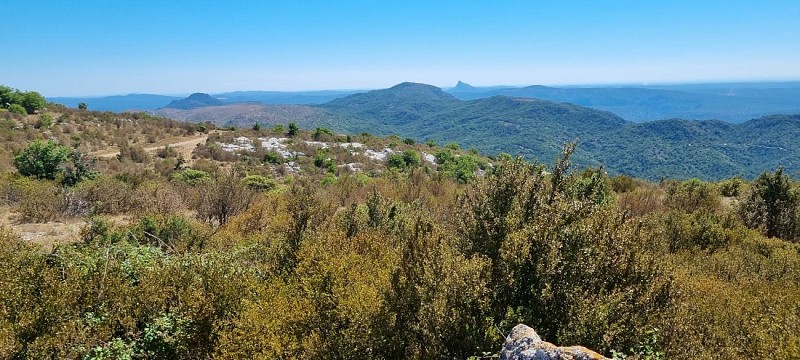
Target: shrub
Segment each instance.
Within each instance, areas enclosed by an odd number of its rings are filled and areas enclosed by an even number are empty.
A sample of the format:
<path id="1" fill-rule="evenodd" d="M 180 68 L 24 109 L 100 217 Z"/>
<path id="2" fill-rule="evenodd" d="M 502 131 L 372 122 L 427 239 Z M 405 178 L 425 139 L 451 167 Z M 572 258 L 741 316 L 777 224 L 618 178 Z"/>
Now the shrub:
<path id="1" fill-rule="evenodd" d="M 18 104 L 11 104 L 8 108 L 9 112 L 21 115 L 25 115 L 28 113 L 27 112 L 23 106 Z"/>
<path id="2" fill-rule="evenodd" d="M 324 135 L 333 135 L 333 132 L 326 128 L 318 127 L 314 130 L 316 131 L 313 133 L 313 140 L 318 141 L 322 140 Z"/>
<path id="3" fill-rule="evenodd" d="M 633 178 L 625 175 L 617 175 L 611 179 L 611 186 L 614 192 L 619 194 L 620 193 L 624 193 L 629 192 L 634 190 L 637 186 Z"/>
<path id="4" fill-rule="evenodd" d="M 292 122 L 290 123 L 289 124 L 288 129 L 287 136 L 292 137 L 294 137 L 299 134 L 299 128 L 296 123 Z"/>
<path id="5" fill-rule="evenodd" d="M 145 163 L 149 161 L 150 157 L 149 155 L 143 147 L 137 145 L 133 147 L 126 142 L 119 146 L 120 148 L 120 152 L 117 157 L 121 161 L 130 160 L 136 163 Z"/>
<path id="6" fill-rule="evenodd" d="M 276 182 L 272 179 L 259 175 L 248 175 L 243 178 L 243 182 L 251 189 L 259 191 L 267 191 L 273 189 L 277 186 Z"/>
<path id="7" fill-rule="evenodd" d="M 518 322 L 530 323 L 546 338 L 562 343 L 579 343 L 601 351 L 633 347 L 654 324 L 651 320 L 669 305 L 671 288 L 669 280 L 655 256 L 640 251 L 649 246 L 637 223 L 629 221 L 601 203 L 593 201 L 597 197 L 574 190 L 580 183 L 575 175 L 567 172 L 570 149 L 566 148 L 563 156 L 545 177 L 543 166 L 525 164 L 521 159 L 501 164 L 487 177 L 471 186 L 462 201 L 458 229 L 467 256 L 476 256 L 487 259 L 490 264 L 490 290 L 492 294 L 492 317 L 503 332 Z"/>
<path id="8" fill-rule="evenodd" d="M 210 224 L 223 225 L 232 217 L 247 209 L 255 196 L 255 192 L 246 186 L 239 175 L 238 171 L 232 169 L 224 173 L 216 175 L 210 181 L 199 183 L 196 190 L 195 207 L 200 219 Z"/>
<path id="9" fill-rule="evenodd" d="M 666 195 L 665 204 L 668 208 L 683 211 L 689 213 L 701 210 L 717 211 L 720 207 L 720 197 L 713 185 L 698 179 L 691 179 L 681 182 L 675 182 L 670 184 L 666 190 Z"/>
<path id="10" fill-rule="evenodd" d="M 53 120 L 52 116 L 48 114 L 41 114 L 39 117 L 39 122 L 41 125 L 41 127 L 48 129 L 52 126 Z"/>
<path id="11" fill-rule="evenodd" d="M 164 147 L 157 150 L 156 155 L 162 159 L 166 158 L 175 157 L 178 155 L 177 151 L 169 146 L 170 145 L 165 145 Z"/>
<path id="12" fill-rule="evenodd" d="M 279 164 L 283 163 L 283 158 L 278 152 L 274 151 L 268 151 L 263 155 L 262 159 L 262 163 L 267 164 Z"/>
<path id="13" fill-rule="evenodd" d="M 123 214 L 136 210 L 137 204 L 137 200 L 132 185 L 116 178 L 100 177 L 91 181 L 84 182 L 79 186 L 79 190 L 83 197 L 90 205 L 96 213 L 103 214 Z"/>
<path id="14" fill-rule="evenodd" d="M 51 140 L 45 141 L 36 140 L 28 145 L 22 152 L 14 157 L 14 164 L 21 175 L 34 177 L 40 179 L 45 179 L 54 180 L 57 175 L 61 173 L 61 164 L 67 160 L 69 152 L 67 148 Z"/>
<path id="15" fill-rule="evenodd" d="M 748 195 L 741 203 L 739 213 L 745 223 L 752 228 L 762 228 L 765 234 L 770 237 L 777 237 L 788 240 L 795 240 L 800 232 L 800 212 L 798 208 L 800 204 L 800 196 L 787 175 L 783 174 L 783 169 L 779 168 L 773 173 L 764 172 L 755 180 Z"/>
<path id="16" fill-rule="evenodd" d="M 35 222 L 46 222 L 55 220 L 65 215 L 66 195 L 65 191 L 53 181 L 43 180 L 35 180 L 22 178 L 15 181 L 10 185 L 15 195 L 16 208 L 26 221 Z"/>
<path id="17" fill-rule="evenodd" d="M 407 150 L 400 154 L 393 154 L 389 155 L 387 159 L 387 163 L 390 168 L 400 169 L 400 170 L 419 166 L 421 163 L 421 159 L 420 154 L 413 150 Z"/>
<path id="18" fill-rule="evenodd" d="M 738 197 L 745 183 L 744 179 L 738 176 L 725 180 L 719 183 L 719 191 L 722 196 L 729 197 Z"/>
<path id="19" fill-rule="evenodd" d="M 200 170 L 190 169 L 186 169 L 181 171 L 175 172 L 172 175 L 172 179 L 191 185 L 196 185 L 211 178 L 211 176 L 208 172 Z"/>

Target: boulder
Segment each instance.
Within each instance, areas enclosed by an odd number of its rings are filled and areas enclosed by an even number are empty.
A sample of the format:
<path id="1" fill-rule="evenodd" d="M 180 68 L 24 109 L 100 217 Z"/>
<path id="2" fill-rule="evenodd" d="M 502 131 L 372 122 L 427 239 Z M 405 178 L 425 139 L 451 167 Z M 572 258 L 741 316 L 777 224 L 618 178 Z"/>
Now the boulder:
<path id="1" fill-rule="evenodd" d="M 559 347 L 542 340 L 535 330 L 523 324 L 519 324 L 514 327 L 508 336 L 500 353 L 500 360 L 582 360 L 609 359 L 591 350 L 581 346 Z"/>

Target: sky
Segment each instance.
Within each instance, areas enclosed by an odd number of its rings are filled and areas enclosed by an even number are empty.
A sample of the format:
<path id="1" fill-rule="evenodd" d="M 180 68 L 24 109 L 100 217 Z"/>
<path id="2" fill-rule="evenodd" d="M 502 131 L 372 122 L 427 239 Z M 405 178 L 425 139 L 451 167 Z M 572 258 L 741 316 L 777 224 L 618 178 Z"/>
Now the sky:
<path id="1" fill-rule="evenodd" d="M 459 79 L 476 86 L 513 85 L 641 84 L 800 80 L 800 1 L 676 0 L 652 1 L 633 0 L 421 1 L 407 0 L 329 1 L 84 0 L 3 0 L 0 6 L 4 15 L 1 23 L 0 84 L 53 96 L 93 96 L 136 93 L 181 94 L 200 92 L 216 93 L 239 90 L 281 90 L 362 89 L 385 88 L 407 80 L 451 88 Z"/>

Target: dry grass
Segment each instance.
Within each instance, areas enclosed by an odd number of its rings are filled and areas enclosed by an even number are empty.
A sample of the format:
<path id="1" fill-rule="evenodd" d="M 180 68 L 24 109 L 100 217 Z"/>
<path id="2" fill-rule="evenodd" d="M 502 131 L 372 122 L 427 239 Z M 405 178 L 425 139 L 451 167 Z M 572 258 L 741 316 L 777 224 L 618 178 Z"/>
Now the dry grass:
<path id="1" fill-rule="evenodd" d="M 10 229 L 24 240 L 36 244 L 41 245 L 44 249 L 48 250 L 57 244 L 66 244 L 78 241 L 81 229 L 86 225 L 86 220 L 78 218 L 68 218 L 57 221 L 42 223 L 33 223 L 25 222 L 21 214 L 12 210 L 10 206 L 2 206 L 0 209 L 0 227 L 4 227 Z"/>
<path id="2" fill-rule="evenodd" d="M 206 142 L 208 138 L 208 134 L 202 134 L 200 135 L 187 138 L 185 137 L 176 137 L 160 141 L 158 145 L 144 147 L 144 150 L 150 153 L 154 153 L 158 150 L 168 145 L 178 153 L 182 157 L 185 159 L 191 159 L 191 155 L 196 146 Z M 120 154 L 118 146 L 111 146 L 105 149 L 91 153 L 90 155 L 100 158 L 112 158 Z"/>

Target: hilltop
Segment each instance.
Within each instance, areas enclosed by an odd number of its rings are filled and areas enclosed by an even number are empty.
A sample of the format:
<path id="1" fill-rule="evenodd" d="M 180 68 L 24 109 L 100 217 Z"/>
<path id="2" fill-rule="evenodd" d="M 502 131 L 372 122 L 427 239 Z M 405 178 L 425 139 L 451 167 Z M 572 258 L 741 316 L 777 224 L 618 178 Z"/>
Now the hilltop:
<path id="1" fill-rule="evenodd" d="M 205 107 L 215 106 L 219 106 L 224 104 L 224 102 L 207 94 L 203 93 L 193 93 L 189 97 L 182 99 L 173 101 L 166 105 L 165 108 L 175 109 L 188 110 Z"/>

